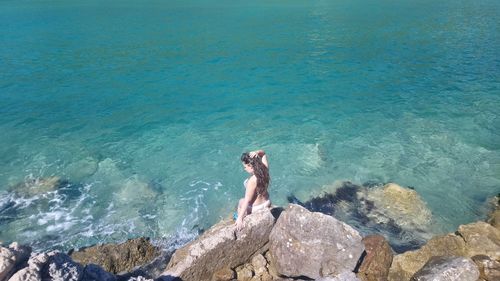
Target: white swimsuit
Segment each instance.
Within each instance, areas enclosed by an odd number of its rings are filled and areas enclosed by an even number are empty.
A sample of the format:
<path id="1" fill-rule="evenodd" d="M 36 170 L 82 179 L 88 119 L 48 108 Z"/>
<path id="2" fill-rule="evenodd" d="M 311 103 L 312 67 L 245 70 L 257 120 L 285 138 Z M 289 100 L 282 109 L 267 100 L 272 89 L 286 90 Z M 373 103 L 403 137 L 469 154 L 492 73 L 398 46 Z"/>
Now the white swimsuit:
<path id="1" fill-rule="evenodd" d="M 270 198 L 262 203 L 257 205 L 250 205 L 248 206 L 248 210 L 250 213 L 263 209 L 267 208 L 271 206 L 271 203 Z M 248 179 L 249 178 L 245 179 L 244 184 L 245 190 L 247 187 L 247 185 Z"/>

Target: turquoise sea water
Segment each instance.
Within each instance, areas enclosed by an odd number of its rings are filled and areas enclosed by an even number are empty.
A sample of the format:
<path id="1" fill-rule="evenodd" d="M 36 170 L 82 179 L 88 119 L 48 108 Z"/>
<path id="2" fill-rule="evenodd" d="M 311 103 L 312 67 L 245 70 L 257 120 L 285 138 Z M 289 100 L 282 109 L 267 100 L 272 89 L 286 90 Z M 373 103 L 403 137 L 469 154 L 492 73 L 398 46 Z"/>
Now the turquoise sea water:
<path id="1" fill-rule="evenodd" d="M 264 148 L 270 157 L 272 182 L 270 192 L 274 204 L 285 205 L 289 194 L 306 197 L 341 179 L 358 183 L 391 181 L 414 188 L 427 203 L 442 233 L 455 230 L 458 225 L 483 218 L 480 206 L 500 189 L 500 2 L 495 0 L 463 1 L 392 1 L 388 0 L 276 1 L 108 1 L 0 1 L 0 241 L 20 241 L 41 249 L 59 247 L 64 249 L 140 236 L 161 237 L 187 237 L 229 215 L 244 191 L 242 183 L 246 176 L 238 159 L 244 150 Z M 22 184 L 56 176 L 68 182 L 61 190 L 35 194 L 14 191 Z"/>

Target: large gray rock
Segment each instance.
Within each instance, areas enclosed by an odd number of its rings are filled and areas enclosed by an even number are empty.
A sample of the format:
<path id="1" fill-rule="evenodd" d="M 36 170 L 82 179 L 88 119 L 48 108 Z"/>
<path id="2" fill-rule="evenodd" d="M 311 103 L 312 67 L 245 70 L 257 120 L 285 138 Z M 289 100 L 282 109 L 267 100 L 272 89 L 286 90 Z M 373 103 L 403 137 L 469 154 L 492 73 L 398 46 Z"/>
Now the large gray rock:
<path id="1" fill-rule="evenodd" d="M 233 268 L 248 261 L 250 257 L 268 242 L 270 233 L 275 221 L 274 217 L 269 209 L 266 209 L 246 216 L 244 220 L 244 228 L 240 231 L 236 231 L 233 220 L 225 220 L 215 225 L 208 230 L 196 240 L 177 250 L 172 257 L 167 267 L 166 271 L 162 273 L 160 280 L 172 280 L 177 277 L 181 278 L 183 281 L 198 280 L 211 280 L 213 273 L 224 268 Z"/>
<path id="2" fill-rule="evenodd" d="M 106 271 L 117 274 L 117 273 L 130 271 L 137 266 L 141 266 L 150 262 L 157 257 L 160 253 L 159 249 L 151 244 L 148 238 L 142 238 L 132 239 L 120 244 L 110 244 L 98 245 L 81 249 L 71 253 L 71 258 L 76 261 L 84 265 L 91 264 L 96 264 L 104 268 Z"/>
<path id="3" fill-rule="evenodd" d="M 433 257 L 412 277 L 411 281 L 458 281 L 456 280 L 465 281 L 477 281 L 480 275 L 476 265 L 470 258 L 442 256 L 440 257 Z"/>
<path id="4" fill-rule="evenodd" d="M 23 263 L 27 261 L 31 251 L 31 248 L 26 246 L 22 246 L 15 242 L 6 247 L 0 247 L 0 281 L 8 280 L 17 268 Z"/>
<path id="5" fill-rule="evenodd" d="M 341 274 L 341 273 L 353 271 L 364 249 L 360 234 L 354 229 L 348 225 L 330 216 L 310 211 L 298 205 L 290 204 L 280 216 L 270 235 L 270 251 L 273 262 L 278 274 L 290 277 L 298 277 L 303 276 L 314 279 Z"/>

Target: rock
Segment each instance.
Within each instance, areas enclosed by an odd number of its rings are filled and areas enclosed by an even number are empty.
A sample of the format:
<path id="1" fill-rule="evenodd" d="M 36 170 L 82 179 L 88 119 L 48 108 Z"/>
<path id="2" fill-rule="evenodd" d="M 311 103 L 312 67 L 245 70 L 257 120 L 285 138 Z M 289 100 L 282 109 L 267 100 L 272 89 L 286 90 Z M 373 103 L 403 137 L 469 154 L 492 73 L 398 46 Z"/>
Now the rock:
<path id="1" fill-rule="evenodd" d="M 334 277 L 329 277 L 317 279 L 317 281 L 361 281 L 361 279 L 357 279 L 359 278 L 352 272 L 344 272 Z M 382 279 L 377 279 L 380 280 L 384 280 Z"/>
<path id="2" fill-rule="evenodd" d="M 19 196 L 23 196 L 31 197 L 35 195 L 49 192 L 54 191 L 68 184 L 68 182 L 56 176 L 45 178 L 39 178 L 29 179 L 10 188 L 9 190 L 15 193 Z"/>
<path id="3" fill-rule="evenodd" d="M 500 194 L 499 194 L 493 198 L 492 197 L 490 201 L 489 199 L 489 204 L 492 211 L 488 215 L 487 222 L 496 228 L 500 230 Z"/>
<path id="4" fill-rule="evenodd" d="M 484 222 L 477 222 L 471 224 L 463 225 L 459 226 L 458 233 L 465 240 L 467 252 L 467 257 L 471 257 L 477 255 L 486 255 L 496 260 L 500 260 L 500 231 L 489 224 Z"/>
<path id="5" fill-rule="evenodd" d="M 83 266 L 75 262 L 68 255 L 55 251 L 51 251 L 51 252 L 32 255 L 28 261 L 28 266 L 20 270 L 9 279 L 9 281 L 41 281 L 50 280 L 73 281 L 116 281 L 116 277 L 96 265 L 89 265 L 84 268 Z"/>
<path id="6" fill-rule="evenodd" d="M 474 262 L 470 258 L 447 256 L 436 256 L 438 257 L 433 257 L 410 279 L 413 281 L 454 281 L 458 280 L 463 281 L 474 281 L 478 280 L 480 274 Z"/>
<path id="7" fill-rule="evenodd" d="M 288 197 L 289 202 L 300 204 L 309 210 L 331 215 L 342 221 L 349 221 L 351 226 L 362 233 L 376 233 L 388 238 L 393 249 L 397 252 L 403 252 L 418 248 L 431 238 L 432 215 L 425 203 L 415 191 L 392 183 L 381 186 L 368 184 L 361 186 L 346 181 L 341 183 L 337 183 L 333 189 L 329 189 L 330 193 L 326 193 L 321 196 L 314 197 L 303 203 L 293 196 Z"/>
<path id="8" fill-rule="evenodd" d="M 364 281 L 370 281 L 387 280 L 387 279 L 392 262 L 393 258 L 393 253 L 391 248 L 386 240 L 383 236 L 377 235 L 371 235 L 363 238 L 363 242 L 365 246 L 366 255 L 364 258 L 357 274 L 358 278 Z"/>
<path id="9" fill-rule="evenodd" d="M 98 161 L 93 158 L 89 156 L 71 163 L 66 167 L 66 173 L 71 176 L 69 177 L 74 181 L 80 181 L 84 179 L 93 175 L 97 171 L 98 167 Z"/>
<path id="10" fill-rule="evenodd" d="M 49 259 L 49 255 L 46 253 L 42 253 L 40 254 L 32 255 L 28 261 L 28 266 L 20 270 L 13 275 L 8 281 L 42 281 L 42 270 L 45 265 Z"/>
<path id="11" fill-rule="evenodd" d="M 185 281 L 196 280 L 210 280 L 214 272 L 226 267 L 233 268 L 248 261 L 250 257 L 268 242 L 270 233 L 275 221 L 273 214 L 268 209 L 253 213 L 245 217 L 244 222 L 244 228 L 239 232 L 235 230 L 235 226 L 233 220 L 225 220 L 215 225 L 208 230 L 196 240 L 177 250 L 172 257 L 167 267 L 166 271 L 161 274 L 166 277 L 162 280 L 169 280 L 166 276 L 174 277 L 178 277 Z"/>
<path id="12" fill-rule="evenodd" d="M 0 247 L 0 281 L 8 280 L 17 268 L 27 261 L 31 252 L 31 247 L 19 245 L 16 241 L 7 247 Z"/>
<path id="13" fill-rule="evenodd" d="M 73 261 L 70 257 L 65 254 L 56 252 L 52 252 L 49 256 L 49 259 L 47 264 L 42 271 L 42 279 L 51 278 L 51 280 L 79 281 L 83 273 L 83 266 Z"/>
<path id="14" fill-rule="evenodd" d="M 16 262 L 15 257 L 15 253 L 11 250 L 7 248 L 1 246 L 0 251 L 0 281 L 8 280 L 8 279 L 14 270 Z"/>
<path id="15" fill-rule="evenodd" d="M 393 281 L 409 280 L 419 269 L 423 267 L 428 260 L 433 256 L 466 256 L 465 241 L 459 236 L 452 234 L 449 234 L 435 237 L 428 241 L 428 243 L 418 250 L 412 251 L 397 255 L 394 257 L 389 273 L 388 280 Z"/>
<path id="16" fill-rule="evenodd" d="M 270 235 L 270 250 L 273 262 L 278 274 L 290 277 L 306 277 L 315 279 L 328 276 L 334 276 L 346 271 L 353 271 L 364 249 L 359 233 L 348 225 L 330 216 L 319 213 L 314 213 L 298 205 L 290 204 L 280 216 Z"/>
<path id="17" fill-rule="evenodd" d="M 238 281 L 247 281 L 251 280 L 253 276 L 253 272 L 250 268 L 246 266 L 242 266 L 242 267 L 237 268 L 236 272 L 237 278 Z"/>
<path id="18" fill-rule="evenodd" d="M 139 277 L 132 277 L 126 281 L 153 281 L 155 280 L 151 279 L 141 276 L 137 276 Z"/>
<path id="19" fill-rule="evenodd" d="M 139 277 L 132 277 L 126 281 L 153 281 L 155 280 L 151 279 L 141 276 L 137 276 Z"/>
<path id="20" fill-rule="evenodd" d="M 9 279 L 7 280 L 12 281 L 42 281 L 40 274 L 40 272 L 32 269 L 28 267 L 22 269 L 17 272 Z"/>
<path id="21" fill-rule="evenodd" d="M 279 277 L 277 270 L 274 265 L 275 263 L 272 258 L 270 251 L 268 251 L 265 253 L 265 257 L 267 262 L 267 269 L 269 273 L 273 279 L 278 279 Z"/>
<path id="22" fill-rule="evenodd" d="M 488 219 L 487 222 L 497 229 L 500 230 L 500 210 L 497 209 L 490 214 Z"/>
<path id="23" fill-rule="evenodd" d="M 84 248 L 78 251 L 75 251 L 70 254 L 74 260 L 85 265 L 90 264 L 96 264 L 102 267 L 107 271 L 116 274 L 122 272 L 126 272 L 131 271 L 134 267 L 146 264 L 150 262 L 157 257 L 160 253 L 157 247 L 153 246 L 150 242 L 148 238 L 142 238 L 132 239 L 120 244 L 110 244 L 100 245 Z"/>
<path id="24" fill-rule="evenodd" d="M 228 268 L 224 268 L 215 272 L 212 277 L 212 281 L 229 281 L 235 278 L 235 273 L 232 269 Z"/>
<path id="25" fill-rule="evenodd" d="M 251 261 L 251 263 L 254 269 L 256 275 L 261 276 L 268 272 L 267 271 L 266 265 L 267 267 L 267 262 L 263 255 L 259 254 L 259 255 L 254 256 Z"/>
<path id="26" fill-rule="evenodd" d="M 476 264 L 478 267 L 480 273 L 480 277 L 481 279 L 489 281 L 500 280 L 500 262 L 493 260 L 492 260 L 487 256 L 483 255 L 480 255 L 472 257 L 472 259 Z"/>
<path id="27" fill-rule="evenodd" d="M 414 229 L 415 228 L 423 228 L 429 225 L 432 219 L 432 215 L 426 204 L 420 197 L 416 191 L 408 188 L 404 188 L 394 183 L 388 183 L 382 188 L 373 188 L 367 189 L 366 198 L 374 202 L 376 212 L 381 214 L 372 213 L 373 216 L 380 215 L 393 219 L 396 224 L 404 228 Z"/>
<path id="28" fill-rule="evenodd" d="M 84 270 L 82 279 L 79 280 L 82 281 L 116 281 L 117 279 L 114 275 L 106 271 L 102 268 L 99 266 L 92 264 L 88 264 L 85 268 Z"/>

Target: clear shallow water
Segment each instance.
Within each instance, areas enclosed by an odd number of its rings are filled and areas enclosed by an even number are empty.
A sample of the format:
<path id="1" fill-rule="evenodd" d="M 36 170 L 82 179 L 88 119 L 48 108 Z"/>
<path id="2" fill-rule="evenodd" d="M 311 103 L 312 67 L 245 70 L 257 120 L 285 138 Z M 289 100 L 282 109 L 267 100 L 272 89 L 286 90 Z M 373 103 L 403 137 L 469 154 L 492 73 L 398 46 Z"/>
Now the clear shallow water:
<path id="1" fill-rule="evenodd" d="M 284 205 L 290 193 L 305 197 L 338 180 L 388 182 L 414 187 L 427 203 L 442 232 L 453 231 L 458 225 L 482 218 L 480 207 L 484 200 L 500 191 L 500 47 L 500 2 L 494 1 L 326 1 L 87 1 L 83 3 L 56 1 L 4 1 L 0 3 L 0 219 L 0 240 L 29 242 L 39 249 L 55 247 L 68 248 L 144 235 L 157 238 L 196 232 L 228 216 L 243 193 L 244 174 L 238 159 L 242 151 L 263 147 L 270 156 L 272 181 L 270 193 L 275 204 Z M 62 190 L 34 195 L 19 195 L 11 191 L 17 183 L 56 176 L 69 181 Z"/>

